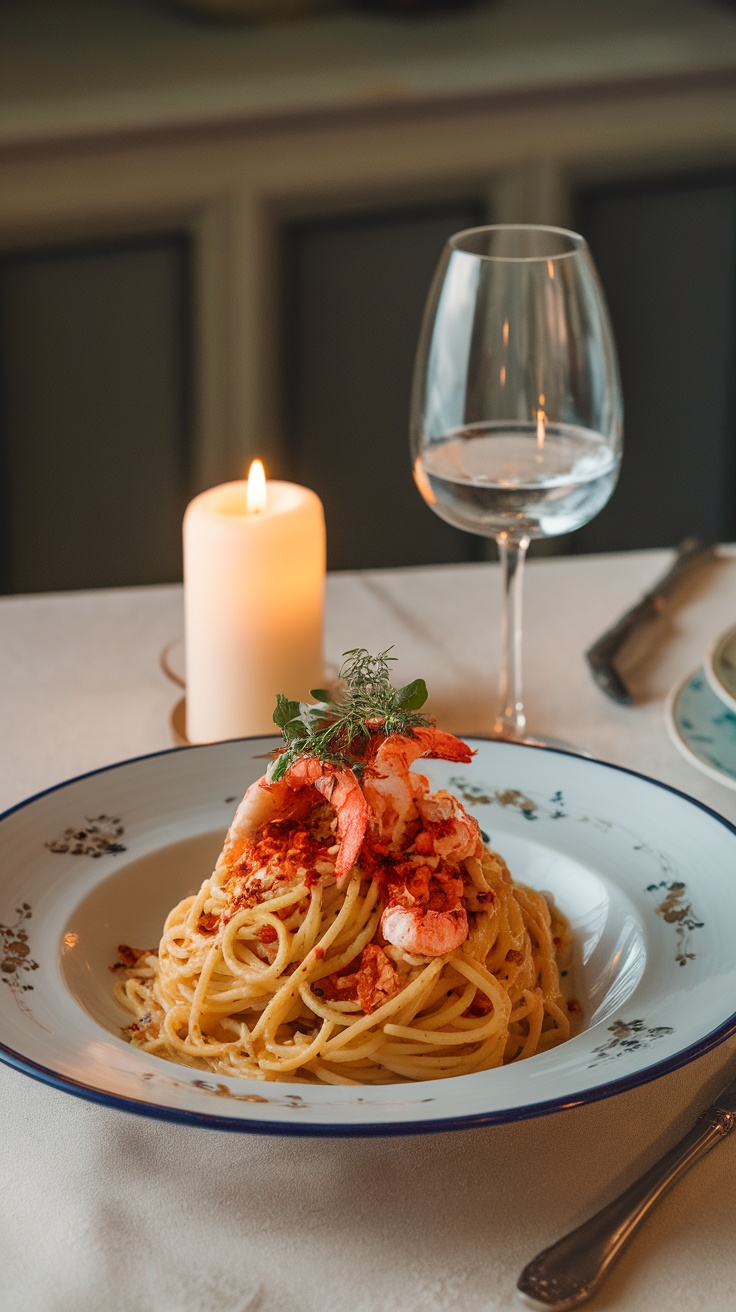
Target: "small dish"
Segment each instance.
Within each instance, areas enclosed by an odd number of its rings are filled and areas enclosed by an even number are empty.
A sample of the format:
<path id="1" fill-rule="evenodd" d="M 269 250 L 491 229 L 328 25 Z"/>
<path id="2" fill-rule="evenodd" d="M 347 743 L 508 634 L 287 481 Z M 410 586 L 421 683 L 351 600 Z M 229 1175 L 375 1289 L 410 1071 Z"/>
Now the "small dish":
<path id="1" fill-rule="evenodd" d="M 736 626 L 732 626 L 712 643 L 706 655 L 704 666 L 704 671 L 709 684 L 715 694 L 732 712 L 736 713 Z"/>
<path id="2" fill-rule="evenodd" d="M 700 668 L 670 690 L 665 709 L 665 720 L 671 740 L 684 757 L 703 773 L 732 789 L 736 789 L 736 716 L 713 691 L 706 677 L 704 669 Z"/>
<path id="3" fill-rule="evenodd" d="M 344 1087 L 255 1081 L 216 1076 L 161 1060 L 124 1042 L 120 1027 L 130 1020 L 114 1000 L 110 969 L 120 942 L 144 946 L 157 942 L 167 910 L 211 869 L 236 804 L 280 740 L 261 738 L 179 749 L 109 767 L 51 789 L 0 816 L 0 1060 L 62 1090 L 126 1111 L 212 1128 L 280 1134 L 347 1135 L 414 1133 L 512 1122 L 598 1100 L 676 1069 L 736 1032 L 736 955 L 731 927 L 736 917 L 736 828 L 689 797 L 631 771 L 550 749 L 475 739 L 472 765 L 422 761 L 434 787 L 449 787 L 461 797 L 519 880 L 551 893 L 572 924 L 578 954 L 572 986 L 585 1012 L 582 1032 L 556 1049 L 499 1069 L 423 1083 Z"/>

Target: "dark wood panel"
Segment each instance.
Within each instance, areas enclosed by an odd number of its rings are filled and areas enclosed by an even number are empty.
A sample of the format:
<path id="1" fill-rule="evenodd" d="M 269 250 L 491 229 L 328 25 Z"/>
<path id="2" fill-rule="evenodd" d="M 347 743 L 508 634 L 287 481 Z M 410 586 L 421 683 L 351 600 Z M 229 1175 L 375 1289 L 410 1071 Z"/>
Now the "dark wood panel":
<path id="1" fill-rule="evenodd" d="M 411 375 L 422 313 L 432 276 L 446 239 L 455 231 L 484 222 L 484 210 L 478 201 L 437 208 L 304 224 L 292 227 L 285 235 L 286 425 L 292 476 L 314 488 L 323 499 L 327 519 L 328 561 L 331 568 L 359 568 L 457 561 L 477 558 L 482 541 L 452 529 L 425 507 L 412 481 L 408 443 L 408 418 Z"/>
<path id="2" fill-rule="evenodd" d="M 589 240 L 606 291 L 620 355 L 625 411 L 625 442 L 621 478 L 610 503 L 596 520 L 572 537 L 570 545 L 577 552 L 670 545 L 690 533 L 728 540 L 736 537 L 736 437 L 734 373 L 736 357 L 736 175 L 718 177 L 694 177 L 591 192 L 580 198 L 579 227 Z"/>
<path id="3" fill-rule="evenodd" d="M 2 425 L 5 588 L 17 592 L 163 582 L 181 577 L 181 518 L 186 499 L 189 454 L 188 383 L 188 243 L 176 234 L 142 242 L 40 252 L 5 259 L 0 265 L 0 410 Z"/>

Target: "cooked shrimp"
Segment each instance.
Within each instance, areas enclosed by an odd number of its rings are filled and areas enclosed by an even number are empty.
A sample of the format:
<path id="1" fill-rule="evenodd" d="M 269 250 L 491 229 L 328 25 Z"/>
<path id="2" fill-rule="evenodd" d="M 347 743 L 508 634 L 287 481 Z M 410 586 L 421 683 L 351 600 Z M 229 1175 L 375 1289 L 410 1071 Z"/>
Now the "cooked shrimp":
<path id="1" fill-rule="evenodd" d="M 410 954 L 435 957 L 444 955 L 459 947 L 467 939 L 469 929 L 467 913 L 461 905 L 450 911 L 435 911 L 416 906 L 411 908 L 395 904 L 384 909 L 380 927 L 385 939 L 394 946 Z"/>
<path id="2" fill-rule="evenodd" d="M 428 792 L 429 786 L 426 777 L 410 770 L 411 763 L 423 756 L 468 763 L 474 753 L 466 744 L 452 734 L 429 727 L 417 727 L 410 736 L 393 734 L 382 741 L 367 765 L 362 788 L 373 812 L 383 839 L 398 844 L 404 835 L 406 824 L 417 817 L 417 807 Z"/>
<path id="3" fill-rule="evenodd" d="M 436 854 L 445 860 L 459 863 L 471 856 L 479 856 L 482 850 L 482 839 L 478 823 L 465 809 L 455 796 L 444 790 L 439 790 L 434 794 L 418 799 L 417 807 L 422 823 L 429 827 L 418 836 L 414 849 L 422 855 Z"/>
<path id="4" fill-rule="evenodd" d="M 248 788 L 237 810 L 227 835 L 223 852 L 225 857 L 236 847 L 255 838 L 270 821 L 277 819 L 300 819 L 305 817 L 314 806 L 314 789 L 332 805 L 338 818 L 337 839 L 340 845 L 335 862 L 335 876 L 338 884 L 345 878 L 356 862 L 366 830 L 371 818 L 371 812 L 357 779 L 351 770 L 330 765 L 310 756 L 298 757 L 280 781 L 272 781 L 265 774 Z"/>
<path id="5" fill-rule="evenodd" d="M 371 810 L 355 775 L 350 769 L 331 766 L 313 757 L 304 756 L 297 759 L 284 776 L 284 780 L 291 788 L 301 789 L 312 786 L 333 806 L 338 819 L 337 839 L 340 845 L 335 864 L 335 876 L 339 885 L 356 863 L 366 831 L 371 819 Z"/>
<path id="6" fill-rule="evenodd" d="M 373 811 L 381 838 L 395 846 L 401 844 L 408 823 L 419 820 L 423 827 L 415 840 L 414 852 L 451 862 L 455 869 L 465 857 L 475 853 L 481 840 L 478 826 L 452 796 L 444 790 L 430 796 L 428 779 L 410 770 L 411 763 L 424 756 L 468 763 L 474 752 L 454 735 L 429 727 L 417 727 L 411 735 L 391 735 L 383 740 L 366 766 L 363 789 Z M 381 931 L 387 941 L 410 954 L 438 957 L 457 948 L 468 936 L 468 917 L 460 902 L 463 889 L 462 880 L 445 876 L 439 907 L 427 905 L 428 887 L 420 900 L 420 885 L 428 885 L 434 870 L 415 866 L 414 873 L 403 888 L 393 887 L 381 920 Z"/>
<path id="7" fill-rule="evenodd" d="M 413 729 L 411 736 L 392 734 L 381 742 L 372 759 L 370 768 L 374 774 L 384 777 L 390 774 L 405 773 L 416 758 L 424 757 L 469 763 L 475 753 L 466 743 L 450 733 L 431 727 L 420 726 Z"/>

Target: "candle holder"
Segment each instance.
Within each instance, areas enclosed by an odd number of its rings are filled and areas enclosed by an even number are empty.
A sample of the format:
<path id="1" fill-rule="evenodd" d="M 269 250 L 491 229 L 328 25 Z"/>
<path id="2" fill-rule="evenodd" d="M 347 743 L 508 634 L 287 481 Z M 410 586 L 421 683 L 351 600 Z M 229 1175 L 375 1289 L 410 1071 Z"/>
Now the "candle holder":
<path id="1" fill-rule="evenodd" d="M 178 688 L 186 692 L 186 682 L 183 672 L 184 643 L 182 637 L 173 640 L 163 649 L 159 657 L 159 666 L 167 678 Z M 171 712 L 169 722 L 175 746 L 195 746 L 188 737 L 186 730 L 186 694 L 175 703 Z M 327 661 L 318 685 L 326 689 L 334 699 L 338 699 L 344 685 L 339 675 L 339 665 Z"/>

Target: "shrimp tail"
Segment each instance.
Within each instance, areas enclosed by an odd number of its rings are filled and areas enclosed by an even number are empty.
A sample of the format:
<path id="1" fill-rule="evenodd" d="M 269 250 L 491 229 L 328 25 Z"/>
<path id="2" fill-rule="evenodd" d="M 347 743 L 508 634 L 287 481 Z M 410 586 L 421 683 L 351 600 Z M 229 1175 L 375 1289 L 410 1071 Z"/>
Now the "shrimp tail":
<path id="1" fill-rule="evenodd" d="M 451 733 L 431 727 L 418 727 L 413 730 L 412 736 L 422 745 L 421 756 L 466 764 L 470 763 L 476 752 L 466 743 Z"/>

